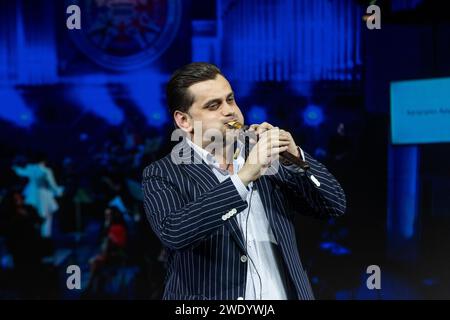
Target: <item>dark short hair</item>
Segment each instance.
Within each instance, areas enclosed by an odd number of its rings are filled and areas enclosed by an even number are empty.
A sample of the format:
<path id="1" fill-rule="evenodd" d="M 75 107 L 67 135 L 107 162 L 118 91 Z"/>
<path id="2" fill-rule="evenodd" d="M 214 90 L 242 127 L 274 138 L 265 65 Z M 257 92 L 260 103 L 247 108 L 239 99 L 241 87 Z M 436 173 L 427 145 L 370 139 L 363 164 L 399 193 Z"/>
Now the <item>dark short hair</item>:
<path id="1" fill-rule="evenodd" d="M 189 93 L 188 88 L 194 84 L 204 81 L 210 80 L 214 80 L 218 74 L 222 75 L 220 69 L 216 66 L 212 64 L 203 62 L 195 62 L 186 65 L 175 71 L 168 82 L 166 89 L 166 95 L 169 111 L 171 115 L 177 110 L 184 112 L 188 111 L 194 101 L 194 97 Z"/>

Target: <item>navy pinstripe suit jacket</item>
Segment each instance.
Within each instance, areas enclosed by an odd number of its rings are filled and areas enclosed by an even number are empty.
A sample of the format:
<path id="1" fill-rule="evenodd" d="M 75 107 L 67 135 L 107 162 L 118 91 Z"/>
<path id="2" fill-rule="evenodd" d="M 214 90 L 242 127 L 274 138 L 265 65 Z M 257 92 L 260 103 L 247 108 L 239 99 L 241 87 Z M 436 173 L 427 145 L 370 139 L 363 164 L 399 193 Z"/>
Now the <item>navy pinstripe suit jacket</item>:
<path id="1" fill-rule="evenodd" d="M 246 285 L 247 262 L 239 258 L 247 253 L 244 239 L 235 217 L 224 219 L 224 215 L 233 209 L 240 212 L 247 208 L 247 202 L 243 200 L 229 178 L 220 183 L 210 167 L 200 160 L 200 156 L 182 142 L 175 147 L 184 146 L 178 149 L 190 151 L 180 154 L 184 162 L 191 160 L 191 164 L 175 164 L 169 155 L 153 163 L 144 169 L 142 187 L 143 187 L 145 212 L 152 228 L 168 251 L 166 283 L 163 299 L 189 300 L 194 299 L 236 299 L 244 297 Z M 346 200 L 341 186 L 325 167 L 305 152 L 305 157 L 310 166 L 308 173 L 294 173 L 281 166 L 277 174 L 270 176 L 262 176 L 253 184 L 258 190 L 276 239 L 292 285 L 298 299 L 314 299 L 311 287 L 298 252 L 293 222 L 293 218 L 296 213 L 320 217 L 341 215 L 345 212 Z M 316 185 L 310 177 L 312 173 L 320 183 L 320 187 Z"/>

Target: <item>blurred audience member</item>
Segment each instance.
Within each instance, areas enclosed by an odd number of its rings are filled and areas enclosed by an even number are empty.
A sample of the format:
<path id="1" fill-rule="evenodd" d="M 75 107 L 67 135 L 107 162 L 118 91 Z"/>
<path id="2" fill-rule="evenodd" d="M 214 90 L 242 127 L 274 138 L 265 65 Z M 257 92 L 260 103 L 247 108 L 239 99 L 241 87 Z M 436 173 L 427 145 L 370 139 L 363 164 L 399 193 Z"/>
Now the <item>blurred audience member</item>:
<path id="1" fill-rule="evenodd" d="M 329 153 L 332 158 L 332 160 L 339 161 L 345 160 L 349 154 L 351 150 L 351 141 L 347 134 L 346 135 L 345 127 L 344 123 L 339 123 L 336 131 L 334 135 L 330 139 L 328 149 L 329 149 Z"/>
<path id="2" fill-rule="evenodd" d="M 50 238 L 52 234 L 52 221 L 53 215 L 59 208 L 58 204 L 54 198 L 63 195 L 63 188 L 57 185 L 53 173 L 52 169 L 46 166 L 46 160 L 45 156 L 38 156 L 34 162 L 26 165 L 25 167 L 13 166 L 13 169 L 17 175 L 28 178 L 28 183 L 24 189 L 25 203 L 34 207 L 37 211 L 44 221 L 41 227 L 41 235 L 46 238 Z"/>
<path id="3" fill-rule="evenodd" d="M 6 241 L 9 252 L 13 258 L 15 278 L 20 294 L 22 298 L 37 298 L 39 287 L 39 275 L 42 268 L 41 261 L 44 253 L 43 240 L 40 234 L 40 228 L 43 220 L 32 206 L 25 204 L 24 198 L 20 192 L 14 190 L 6 200 L 7 204 L 5 209 L 8 215 L 6 233 Z"/>
<path id="4" fill-rule="evenodd" d="M 115 272 L 111 273 L 112 269 L 119 270 L 116 268 L 126 267 L 127 257 L 126 253 L 127 241 L 127 228 L 121 212 L 115 207 L 108 207 L 105 211 L 105 215 L 103 236 L 101 246 L 101 252 L 94 257 L 89 261 L 91 270 L 87 293 L 99 297 L 99 296 L 108 295 L 105 288 L 112 282 L 117 281 L 117 279 L 114 279 Z"/>

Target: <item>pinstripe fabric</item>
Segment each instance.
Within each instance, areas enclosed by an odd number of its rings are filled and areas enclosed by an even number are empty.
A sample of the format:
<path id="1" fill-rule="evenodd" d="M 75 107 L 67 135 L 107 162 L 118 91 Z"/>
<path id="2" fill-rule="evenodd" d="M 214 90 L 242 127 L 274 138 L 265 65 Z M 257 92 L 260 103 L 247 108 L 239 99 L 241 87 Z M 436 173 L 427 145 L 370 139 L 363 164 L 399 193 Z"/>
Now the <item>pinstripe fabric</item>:
<path id="1" fill-rule="evenodd" d="M 182 158 L 198 164 L 174 164 L 169 155 L 145 168 L 143 175 L 144 208 L 151 227 L 169 252 L 164 299 L 237 299 L 244 296 L 247 267 L 247 262 L 241 262 L 240 257 L 246 253 L 243 237 L 235 216 L 223 221 L 223 215 L 235 208 L 239 213 L 248 207 L 229 178 L 220 183 L 212 171 L 199 157 L 193 150 L 185 147 L 180 150 L 190 150 Z M 345 195 L 340 185 L 324 166 L 305 153 L 310 169 L 308 173 L 296 173 L 281 166 L 277 174 L 272 176 L 263 176 L 255 182 L 280 249 L 281 255 L 299 299 L 314 299 L 313 293 L 306 273 L 302 266 L 297 247 L 293 221 L 295 213 L 310 215 L 317 217 L 338 216 L 344 214 L 346 205 Z M 311 179 L 311 173 L 321 183 L 318 187 Z"/>

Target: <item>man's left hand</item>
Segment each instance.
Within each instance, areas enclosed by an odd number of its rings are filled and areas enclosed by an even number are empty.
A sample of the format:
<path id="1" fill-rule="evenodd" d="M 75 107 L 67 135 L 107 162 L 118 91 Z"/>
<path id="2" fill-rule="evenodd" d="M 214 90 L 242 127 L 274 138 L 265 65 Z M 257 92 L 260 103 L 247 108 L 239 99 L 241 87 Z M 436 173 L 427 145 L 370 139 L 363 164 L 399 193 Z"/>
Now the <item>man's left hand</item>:
<path id="1" fill-rule="evenodd" d="M 279 129 L 280 135 L 280 141 L 288 141 L 289 143 L 287 151 L 297 157 L 301 157 L 299 150 L 292 136 L 288 131 L 281 129 Z M 271 129 L 275 128 L 277 128 L 272 125 L 266 122 L 264 122 L 260 124 L 253 124 L 249 127 L 249 131 L 254 131 L 258 135 L 262 134 L 262 133 Z"/>

